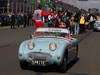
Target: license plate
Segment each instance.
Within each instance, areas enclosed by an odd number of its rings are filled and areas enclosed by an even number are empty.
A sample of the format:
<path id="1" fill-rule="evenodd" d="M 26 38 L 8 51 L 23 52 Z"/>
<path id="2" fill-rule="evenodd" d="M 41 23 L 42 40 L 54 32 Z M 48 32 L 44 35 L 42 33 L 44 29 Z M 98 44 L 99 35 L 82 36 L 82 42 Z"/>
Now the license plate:
<path id="1" fill-rule="evenodd" d="M 43 61 L 32 61 L 32 65 L 38 65 L 45 66 L 45 62 Z"/>

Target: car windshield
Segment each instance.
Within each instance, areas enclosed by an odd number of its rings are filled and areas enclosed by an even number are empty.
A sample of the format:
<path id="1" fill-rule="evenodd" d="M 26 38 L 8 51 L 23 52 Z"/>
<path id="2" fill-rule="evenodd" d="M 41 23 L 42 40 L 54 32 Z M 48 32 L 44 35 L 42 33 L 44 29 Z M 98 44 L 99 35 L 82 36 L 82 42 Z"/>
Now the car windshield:
<path id="1" fill-rule="evenodd" d="M 68 33 L 64 33 L 56 32 L 35 32 L 34 36 L 37 37 L 64 37 L 70 35 Z"/>

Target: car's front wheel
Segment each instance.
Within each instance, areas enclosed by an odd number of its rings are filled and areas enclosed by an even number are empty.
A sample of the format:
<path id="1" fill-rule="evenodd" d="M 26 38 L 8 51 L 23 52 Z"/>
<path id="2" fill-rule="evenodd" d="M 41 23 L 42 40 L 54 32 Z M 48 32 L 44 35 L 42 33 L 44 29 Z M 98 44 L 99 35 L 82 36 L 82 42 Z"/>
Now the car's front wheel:
<path id="1" fill-rule="evenodd" d="M 93 32 L 96 32 L 96 29 L 93 29 Z"/>
<path id="2" fill-rule="evenodd" d="M 28 67 L 28 63 L 23 61 L 21 61 L 19 62 L 20 66 L 21 69 L 26 70 Z"/>
<path id="3" fill-rule="evenodd" d="M 76 57 L 78 57 L 79 45 L 77 45 L 76 48 Z"/>
<path id="4" fill-rule="evenodd" d="M 65 56 L 64 55 L 63 60 L 60 67 L 60 72 L 65 73 L 67 69 L 67 56 Z"/>

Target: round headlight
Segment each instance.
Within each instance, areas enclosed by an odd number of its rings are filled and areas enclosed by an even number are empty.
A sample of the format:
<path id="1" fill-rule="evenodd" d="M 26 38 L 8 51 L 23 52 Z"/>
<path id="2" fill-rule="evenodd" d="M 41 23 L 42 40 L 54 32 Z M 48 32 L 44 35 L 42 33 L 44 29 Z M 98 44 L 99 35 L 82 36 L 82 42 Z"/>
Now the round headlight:
<path id="1" fill-rule="evenodd" d="M 34 43 L 30 42 L 28 43 L 28 47 L 31 51 L 35 46 Z"/>
<path id="2" fill-rule="evenodd" d="M 53 51 L 57 49 L 57 47 L 56 43 L 50 43 L 49 48 L 49 49 Z"/>

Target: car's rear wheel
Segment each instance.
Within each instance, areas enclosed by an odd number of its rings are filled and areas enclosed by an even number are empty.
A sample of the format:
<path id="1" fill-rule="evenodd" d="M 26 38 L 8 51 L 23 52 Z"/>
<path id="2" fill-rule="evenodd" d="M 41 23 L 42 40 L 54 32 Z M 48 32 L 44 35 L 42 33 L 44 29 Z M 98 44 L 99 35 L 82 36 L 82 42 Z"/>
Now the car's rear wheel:
<path id="1" fill-rule="evenodd" d="M 24 61 L 20 61 L 20 68 L 24 70 L 28 69 L 28 63 Z"/>

